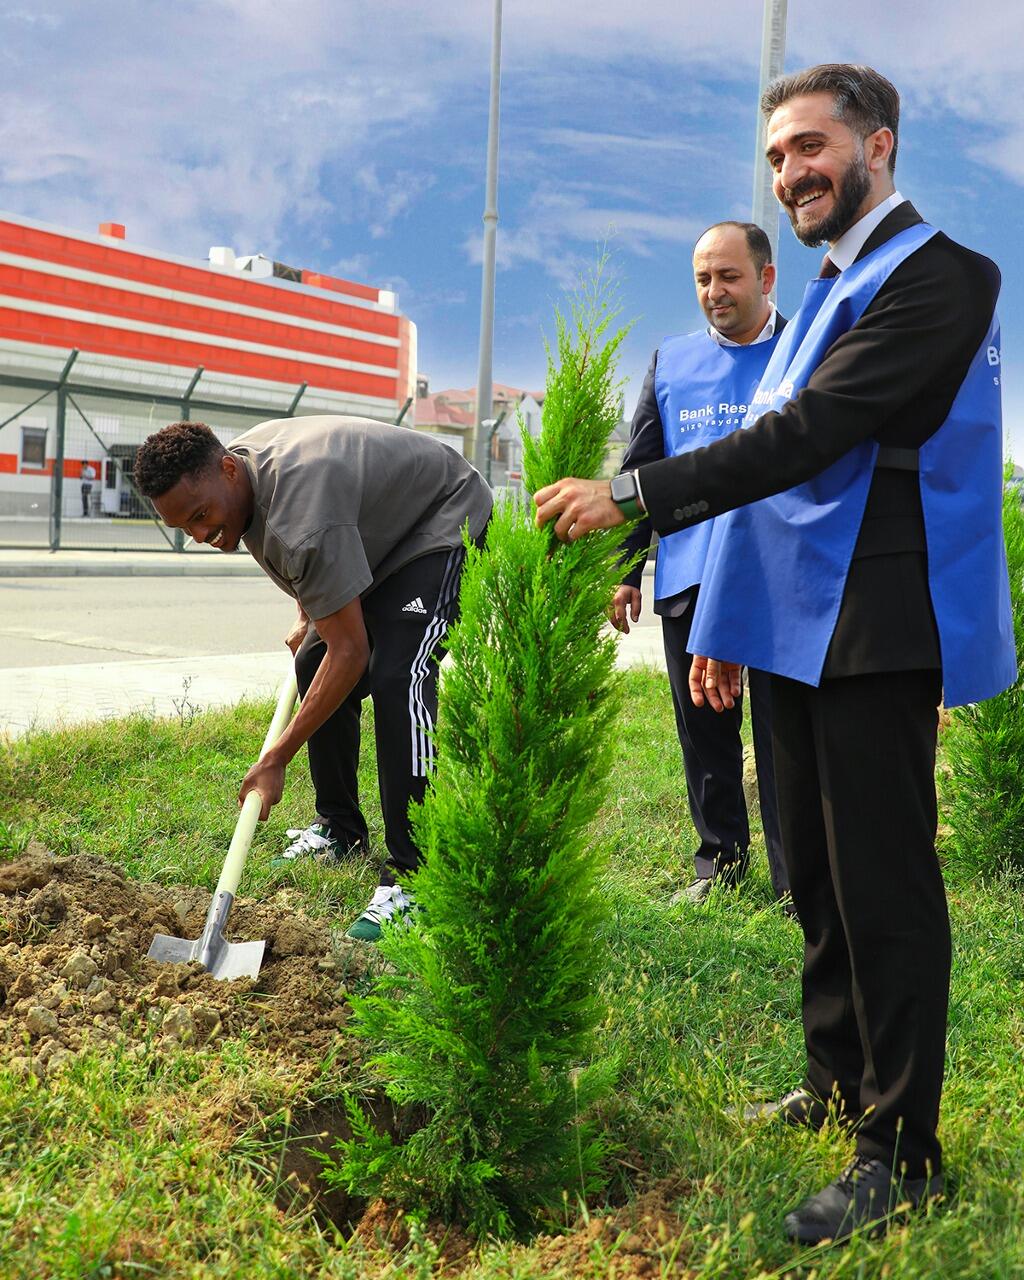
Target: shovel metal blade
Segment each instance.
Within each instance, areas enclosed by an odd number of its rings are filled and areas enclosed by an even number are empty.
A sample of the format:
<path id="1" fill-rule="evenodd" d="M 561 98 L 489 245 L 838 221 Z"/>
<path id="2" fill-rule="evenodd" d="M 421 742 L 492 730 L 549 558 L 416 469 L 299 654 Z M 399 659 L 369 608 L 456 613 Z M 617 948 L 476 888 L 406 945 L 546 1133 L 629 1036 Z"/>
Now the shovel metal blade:
<path id="1" fill-rule="evenodd" d="M 202 935 L 194 941 L 162 934 L 155 935 L 147 953 L 147 957 L 160 963 L 198 963 L 216 979 L 223 980 L 258 976 L 266 944 L 264 940 L 240 943 L 228 942 L 222 931 L 233 900 L 233 895 L 223 892 L 214 897 Z"/>

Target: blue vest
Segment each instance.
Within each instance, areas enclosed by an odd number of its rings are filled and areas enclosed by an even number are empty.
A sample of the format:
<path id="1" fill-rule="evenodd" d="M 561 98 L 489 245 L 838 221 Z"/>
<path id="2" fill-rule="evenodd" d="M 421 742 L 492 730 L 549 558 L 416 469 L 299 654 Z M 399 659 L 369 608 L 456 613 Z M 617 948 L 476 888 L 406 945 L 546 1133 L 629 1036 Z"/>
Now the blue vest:
<path id="1" fill-rule="evenodd" d="M 656 367 L 655 392 L 663 428 L 665 457 L 675 456 L 712 443 L 742 426 L 749 409 L 751 400 L 781 335 L 760 343 L 724 348 L 704 330 L 666 339 L 659 349 Z M 702 581 L 714 521 L 710 521 L 667 535 L 659 541 L 655 577 L 655 597 L 660 600 L 673 596 Z"/>
<path id="2" fill-rule="evenodd" d="M 818 685 L 841 605 L 853 550 L 862 522 L 878 447 L 873 439 L 859 444 L 809 482 L 716 518 L 691 640 L 692 650 Z M 1001 511 L 1003 461 L 999 375 L 999 329 L 994 319 L 945 421 L 919 450 L 920 484 L 928 557 L 929 588 L 939 635 L 946 706 L 962 705 L 996 695 L 1016 680 L 1016 658 Z M 755 396 L 744 427 L 798 395 L 834 341 L 855 324 L 895 268 L 936 233 L 923 223 L 904 230 L 833 279 L 810 282 L 799 314 L 787 325 Z"/>

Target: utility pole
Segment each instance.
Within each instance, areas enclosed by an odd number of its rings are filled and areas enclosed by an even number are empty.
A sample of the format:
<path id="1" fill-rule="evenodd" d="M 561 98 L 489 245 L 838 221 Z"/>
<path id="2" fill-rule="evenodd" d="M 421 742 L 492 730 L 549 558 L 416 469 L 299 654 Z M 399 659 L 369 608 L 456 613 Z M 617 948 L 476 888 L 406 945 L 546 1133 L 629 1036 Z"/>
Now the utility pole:
<path id="1" fill-rule="evenodd" d="M 497 205 L 497 178 L 500 84 L 500 61 L 502 0 L 494 0 L 485 207 L 483 217 L 484 227 L 480 332 L 478 368 L 476 387 L 476 432 L 474 463 L 478 471 L 484 473 L 489 442 L 482 423 L 493 415 L 493 393 L 492 370 L 496 235 L 498 218 Z"/>
<path id="2" fill-rule="evenodd" d="M 763 30 L 758 98 L 752 212 L 751 220 L 765 231 L 771 243 L 773 261 L 777 261 L 779 237 L 779 207 L 772 190 L 772 175 L 764 154 L 764 124 L 760 109 L 760 100 L 769 83 L 783 73 L 786 36 L 787 0 L 764 0 Z"/>

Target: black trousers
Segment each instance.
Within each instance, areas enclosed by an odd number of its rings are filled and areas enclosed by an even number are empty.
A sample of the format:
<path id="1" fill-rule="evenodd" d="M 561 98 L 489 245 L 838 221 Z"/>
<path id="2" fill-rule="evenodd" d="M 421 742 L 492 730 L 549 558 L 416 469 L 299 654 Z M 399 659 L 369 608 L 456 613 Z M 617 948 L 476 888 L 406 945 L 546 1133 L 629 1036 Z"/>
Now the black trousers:
<path id="1" fill-rule="evenodd" d="M 837 1089 L 850 1109 L 868 1113 L 857 1135 L 857 1153 L 906 1166 L 911 1178 L 941 1167 L 941 1151 L 936 1133 L 944 1063 L 951 946 L 945 891 L 935 851 L 937 812 L 934 775 L 940 672 L 931 670 L 876 674 L 826 680 L 817 689 L 788 679 L 771 677 L 775 766 L 784 848 L 794 903 L 804 932 L 803 1017 L 807 1055 L 807 1085 L 824 1099 Z"/>
<path id="2" fill-rule="evenodd" d="M 420 853 L 412 838 L 408 812 L 411 801 L 422 801 L 434 759 L 432 732 L 436 721 L 438 668 L 447 629 L 457 615 L 463 549 L 426 554 L 395 572 L 361 602 L 371 653 L 366 673 L 345 701 L 308 741 L 308 756 L 319 816 L 328 823 L 332 836 L 347 846 L 367 839 L 367 826 L 359 803 L 357 777 L 360 743 L 361 702 L 368 696 L 373 701 L 378 781 L 388 854 L 381 870 L 380 884 L 391 884 L 420 863 Z M 300 694 L 305 695 L 327 650 L 325 644 L 312 627 L 296 654 L 295 667 Z"/>
<path id="3" fill-rule="evenodd" d="M 732 709 L 718 713 L 708 706 L 697 708 L 691 700 L 688 681 L 692 655 L 689 651 L 689 638 L 698 592 L 694 587 L 681 598 L 681 611 L 675 616 L 662 616 L 664 650 L 684 767 L 690 811 L 700 843 L 695 858 L 697 877 L 706 879 L 718 874 L 741 876 L 746 868 L 749 833 L 748 817 L 743 787 L 743 751 L 740 735 L 743 711 L 741 698 Z M 772 753 L 770 676 L 754 670 L 747 672 L 761 815 L 772 883 L 778 897 L 788 890 L 788 877 L 782 853 Z"/>

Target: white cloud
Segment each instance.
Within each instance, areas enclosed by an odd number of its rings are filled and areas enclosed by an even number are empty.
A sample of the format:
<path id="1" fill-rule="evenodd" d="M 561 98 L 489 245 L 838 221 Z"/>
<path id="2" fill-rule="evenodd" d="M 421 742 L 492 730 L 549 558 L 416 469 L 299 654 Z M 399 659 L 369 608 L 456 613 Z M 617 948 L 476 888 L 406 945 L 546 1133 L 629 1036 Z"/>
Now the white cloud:
<path id="1" fill-rule="evenodd" d="M 339 258 L 332 262 L 326 269 L 327 273 L 351 280 L 357 281 L 369 279 L 371 273 L 372 261 L 369 255 L 362 253 L 358 253 L 347 257 Z"/>
<path id="2" fill-rule="evenodd" d="M 625 151 L 640 155 L 661 153 L 680 157 L 697 155 L 701 152 L 695 141 L 667 135 L 630 135 L 591 131 L 576 128 L 553 127 L 540 130 L 539 137 L 542 142 L 556 145 L 584 154 L 604 154 L 610 151 Z"/>
<path id="3" fill-rule="evenodd" d="M 325 172 L 331 165 L 360 164 L 371 138 L 430 116 L 439 98 L 434 90 L 381 74 L 379 59 L 338 57 L 337 43 L 345 40 L 345 24 L 331 6 L 254 4 L 116 5 L 100 2 L 90 7 L 71 6 L 56 36 L 23 32 L 3 50 L 7 74 L 0 88 L 0 205 L 50 221 L 88 225 L 106 216 L 127 223 L 129 238 L 185 253 L 201 252 L 214 240 L 274 253 L 286 231 L 325 223 L 333 211 L 325 196 Z M 380 207 L 384 232 L 409 199 L 391 197 Z M 104 49 L 109 55 L 101 69 L 82 49 Z"/>
<path id="4" fill-rule="evenodd" d="M 420 175 L 410 170 L 398 170 L 382 178 L 377 165 L 372 163 L 359 168 L 354 175 L 354 186 L 365 195 L 362 213 L 373 239 L 381 239 L 389 234 L 396 220 L 408 211 L 417 197 L 432 187 L 436 180 L 432 174 Z"/>
<path id="5" fill-rule="evenodd" d="M 513 225 L 499 228 L 496 251 L 497 267 L 507 270 L 525 264 L 539 265 L 561 288 L 570 287 L 593 262 L 596 248 L 607 243 L 614 253 L 627 252 L 643 257 L 651 256 L 659 245 L 691 243 L 704 226 L 690 218 L 670 216 L 647 209 L 588 204 L 582 194 L 551 188 L 538 190 Z M 477 266 L 482 260 L 482 234 L 475 232 L 463 244 L 470 262 Z"/>
<path id="6" fill-rule="evenodd" d="M 60 24 L 60 19 L 58 15 L 49 12 L 22 10 L 15 9 L 6 11 L 0 16 L 6 22 L 26 25 L 30 27 L 37 26 L 52 30 L 56 29 Z"/>
<path id="7" fill-rule="evenodd" d="M 435 182 L 436 164 L 469 170 L 482 156 L 445 154 L 445 120 L 470 105 L 483 130 L 492 6 L 483 0 L 288 0 L 181 0 L 177 3 L 55 0 L 37 13 L 25 7 L 6 12 L 0 52 L 0 205 L 49 221 L 89 227 L 104 217 L 126 222 L 130 239 L 192 254 L 217 241 L 273 253 L 297 229 L 321 244 L 353 222 L 385 241 Z M 617 0 L 506 0 L 503 44 L 505 111 L 527 91 L 538 95 L 533 124 L 515 138 L 521 150 L 503 154 L 502 172 L 535 192 L 498 232 L 502 265 L 535 264 L 562 283 L 607 235 L 637 256 L 689 240 L 702 228 L 692 216 L 678 217 L 690 159 L 710 154 L 720 191 L 744 188 L 750 155 L 716 155 L 712 133 L 751 109 L 735 89 L 756 74 L 760 32 L 760 0 L 719 0 L 714 5 L 655 0 L 626 8 Z M 916 6 L 862 0 L 854 24 L 817 0 L 789 0 L 789 66 L 830 58 L 872 61 L 901 86 L 910 118 L 952 112 L 978 133 L 969 155 L 1014 182 L 1024 183 L 1024 12 L 1006 5 L 965 7 L 954 0 L 932 0 L 925 20 Z M 622 105 L 614 127 L 590 127 L 569 113 L 581 94 Z M 675 89 L 655 93 L 645 70 L 671 68 Z M 674 133 L 664 122 L 685 104 L 694 127 Z M 380 158 L 385 139 L 395 141 L 399 162 Z M 417 149 L 430 124 L 433 152 Z M 479 257 L 476 229 L 465 246 Z"/>

